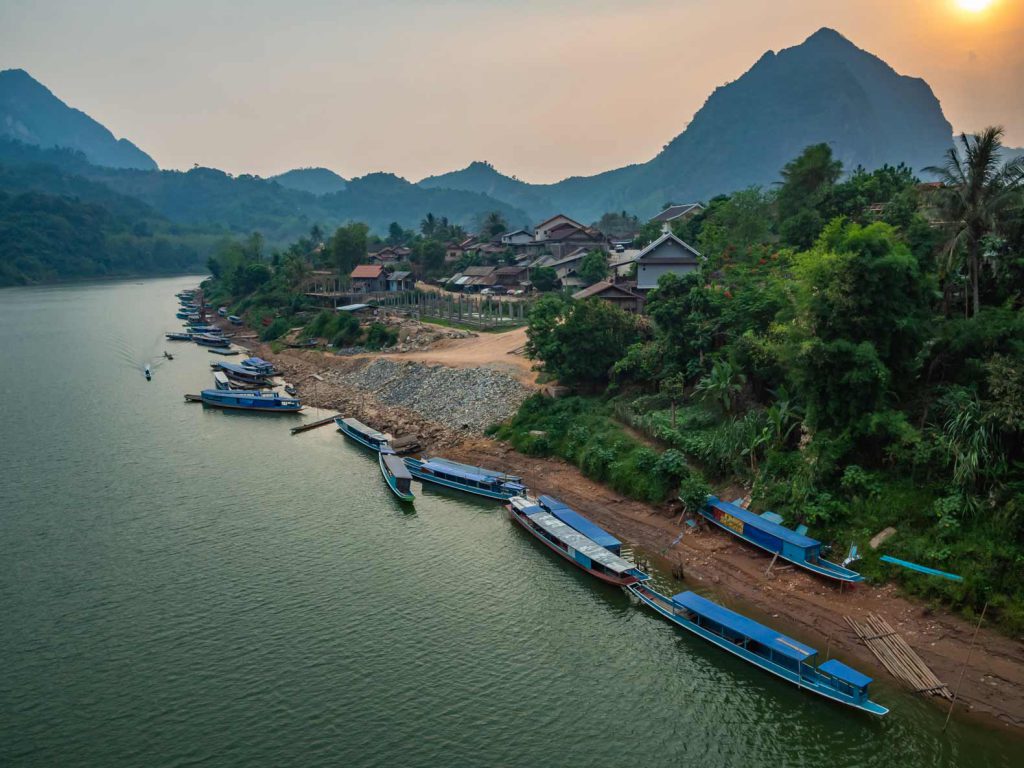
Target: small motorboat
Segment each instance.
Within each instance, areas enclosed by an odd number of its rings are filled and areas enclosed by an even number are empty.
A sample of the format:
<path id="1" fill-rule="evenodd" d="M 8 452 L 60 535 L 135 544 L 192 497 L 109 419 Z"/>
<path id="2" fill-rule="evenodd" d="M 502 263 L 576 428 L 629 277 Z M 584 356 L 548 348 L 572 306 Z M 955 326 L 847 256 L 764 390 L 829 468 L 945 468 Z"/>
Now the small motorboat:
<path id="1" fill-rule="evenodd" d="M 287 394 L 293 397 L 297 396 L 297 388 L 292 385 L 285 385 L 284 390 Z"/>
<path id="2" fill-rule="evenodd" d="M 163 352 L 163 357 L 168 360 L 172 360 L 174 359 L 173 355 L 169 353 L 166 351 Z"/>
<path id="3" fill-rule="evenodd" d="M 144 368 L 144 375 L 147 381 L 152 379 L 152 373 L 151 366 L 147 364 Z"/>

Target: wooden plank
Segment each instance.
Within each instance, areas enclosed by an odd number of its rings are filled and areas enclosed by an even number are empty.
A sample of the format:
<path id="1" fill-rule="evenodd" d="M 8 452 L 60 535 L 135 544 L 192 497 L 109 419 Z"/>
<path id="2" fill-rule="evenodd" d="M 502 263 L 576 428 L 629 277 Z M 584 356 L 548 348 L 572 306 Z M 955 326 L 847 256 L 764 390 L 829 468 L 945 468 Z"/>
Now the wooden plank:
<path id="1" fill-rule="evenodd" d="M 291 434 L 297 434 L 321 427 L 329 424 L 334 423 L 335 416 L 334 415 L 312 422 L 293 427 L 290 430 Z"/>

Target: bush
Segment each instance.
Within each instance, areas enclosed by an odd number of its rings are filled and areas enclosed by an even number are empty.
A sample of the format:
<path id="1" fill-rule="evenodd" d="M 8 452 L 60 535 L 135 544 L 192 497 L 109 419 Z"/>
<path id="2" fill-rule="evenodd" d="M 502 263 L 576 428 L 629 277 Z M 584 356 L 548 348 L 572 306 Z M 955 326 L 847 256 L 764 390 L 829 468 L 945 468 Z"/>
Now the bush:
<path id="1" fill-rule="evenodd" d="M 380 323 L 373 323 L 367 330 L 365 345 L 368 349 L 377 350 L 392 346 L 397 342 L 398 336 L 398 332 Z"/>
<path id="2" fill-rule="evenodd" d="M 263 330 L 260 336 L 261 340 L 266 341 L 271 341 L 277 339 L 286 333 L 290 328 L 290 322 L 285 318 L 277 318 L 268 326 Z"/>

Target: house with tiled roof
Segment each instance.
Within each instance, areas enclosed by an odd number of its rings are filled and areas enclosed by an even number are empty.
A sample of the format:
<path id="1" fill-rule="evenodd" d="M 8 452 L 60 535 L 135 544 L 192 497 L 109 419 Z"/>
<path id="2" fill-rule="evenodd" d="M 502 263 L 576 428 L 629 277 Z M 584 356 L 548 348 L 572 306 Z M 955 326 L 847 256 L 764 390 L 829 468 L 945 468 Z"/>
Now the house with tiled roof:
<path id="1" fill-rule="evenodd" d="M 609 302 L 627 312 L 638 314 L 642 312 L 644 301 L 643 295 L 636 291 L 627 283 L 623 281 L 617 281 L 613 279 L 598 282 L 573 294 L 573 299 L 580 300 L 594 298 Z"/>
<path id="2" fill-rule="evenodd" d="M 382 264 L 361 264 L 356 266 L 350 274 L 351 289 L 355 292 L 382 292 L 387 289 L 386 278 L 388 273 Z"/>

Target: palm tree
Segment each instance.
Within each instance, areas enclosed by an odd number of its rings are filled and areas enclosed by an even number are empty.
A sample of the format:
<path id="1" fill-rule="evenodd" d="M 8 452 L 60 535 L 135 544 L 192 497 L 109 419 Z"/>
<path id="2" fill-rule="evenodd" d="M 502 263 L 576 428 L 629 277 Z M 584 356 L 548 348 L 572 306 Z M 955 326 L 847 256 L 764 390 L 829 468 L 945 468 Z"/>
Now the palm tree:
<path id="1" fill-rule="evenodd" d="M 433 213 L 428 213 L 425 218 L 420 222 L 420 229 L 422 234 L 427 237 L 431 237 L 437 228 L 437 220 Z"/>
<path id="2" fill-rule="evenodd" d="M 1021 158 L 1000 165 L 999 161 L 1003 132 L 1002 127 L 990 127 L 978 134 L 961 134 L 959 140 L 960 146 L 948 149 L 945 165 L 926 168 L 926 172 L 935 173 L 943 184 L 943 217 L 950 229 L 950 236 L 944 249 L 947 259 L 944 269 L 949 270 L 961 253 L 966 255 L 973 305 L 973 314 L 977 315 L 980 309 L 980 257 L 985 236 L 997 229 L 1016 196 L 1024 187 L 1024 163 Z"/>

